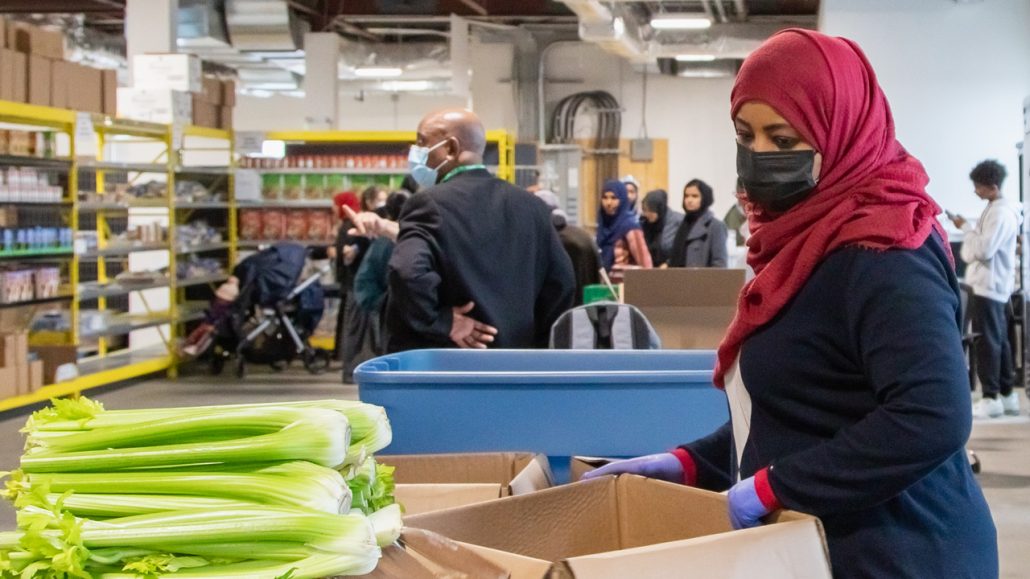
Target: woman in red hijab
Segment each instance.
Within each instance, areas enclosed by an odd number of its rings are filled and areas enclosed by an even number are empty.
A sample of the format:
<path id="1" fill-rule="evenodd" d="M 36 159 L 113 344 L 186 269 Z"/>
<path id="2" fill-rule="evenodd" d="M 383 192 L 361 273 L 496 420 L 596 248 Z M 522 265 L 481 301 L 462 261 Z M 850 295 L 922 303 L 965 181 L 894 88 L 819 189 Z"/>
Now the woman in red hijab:
<path id="1" fill-rule="evenodd" d="M 715 433 L 669 452 L 613 463 L 595 475 L 631 472 L 715 490 L 729 490 L 729 516 L 736 528 L 755 526 L 772 510 L 787 508 L 820 516 L 826 532 L 835 577 L 998 577 L 996 532 L 985 500 L 969 466 L 964 449 L 971 427 L 969 384 L 961 345 L 958 286 L 946 237 L 937 221 L 938 205 L 924 192 L 928 178 L 921 164 L 896 141 L 890 108 L 862 51 L 851 41 L 804 30 L 787 30 L 774 35 L 744 62 L 732 91 L 731 108 L 738 144 L 737 169 L 745 188 L 749 223 L 748 262 L 757 275 L 741 291 L 737 314 L 719 350 L 714 383 L 726 389 L 732 419 Z"/>

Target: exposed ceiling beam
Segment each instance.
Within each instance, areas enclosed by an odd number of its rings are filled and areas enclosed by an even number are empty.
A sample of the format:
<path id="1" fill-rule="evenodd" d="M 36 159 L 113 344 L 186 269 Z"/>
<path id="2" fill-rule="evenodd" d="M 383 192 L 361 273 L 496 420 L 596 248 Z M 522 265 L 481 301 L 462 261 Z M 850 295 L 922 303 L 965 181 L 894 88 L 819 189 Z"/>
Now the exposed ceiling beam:
<path id="1" fill-rule="evenodd" d="M 124 11 L 126 3 L 116 0 L 90 0 L 78 3 L 71 7 L 66 0 L 4 0 L 0 7 L 0 11 L 7 13 L 105 13 L 110 13 L 114 11 Z"/>

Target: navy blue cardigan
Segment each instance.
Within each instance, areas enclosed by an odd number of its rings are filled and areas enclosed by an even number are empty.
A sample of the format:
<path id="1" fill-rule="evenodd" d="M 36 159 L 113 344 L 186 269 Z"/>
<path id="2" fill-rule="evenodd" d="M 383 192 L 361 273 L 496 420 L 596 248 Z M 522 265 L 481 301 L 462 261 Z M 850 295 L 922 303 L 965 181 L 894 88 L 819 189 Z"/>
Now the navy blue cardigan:
<path id="1" fill-rule="evenodd" d="M 739 470 L 742 479 L 769 465 L 771 488 L 784 507 L 821 517 L 825 528 L 835 577 L 997 578 L 998 571 L 996 531 L 985 500 L 963 450 L 971 429 L 971 399 L 960 334 L 958 283 L 939 237 L 935 233 L 918 249 L 879 252 L 850 246 L 828 256 L 781 314 L 743 342 L 740 361 L 741 376 L 752 400 L 751 424 Z M 698 463 L 697 486 L 721 491 L 729 486 L 735 463 L 731 428 L 727 425 L 707 437 L 684 446 Z"/>

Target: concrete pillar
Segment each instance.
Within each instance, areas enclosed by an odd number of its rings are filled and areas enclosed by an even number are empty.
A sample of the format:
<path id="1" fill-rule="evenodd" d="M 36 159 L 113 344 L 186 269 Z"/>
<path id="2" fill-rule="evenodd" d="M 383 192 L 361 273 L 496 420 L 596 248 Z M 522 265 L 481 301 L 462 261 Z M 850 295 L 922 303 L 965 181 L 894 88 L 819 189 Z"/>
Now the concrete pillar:
<path id="1" fill-rule="evenodd" d="M 304 38 L 305 60 L 305 75 L 303 85 L 305 93 L 305 122 L 309 130 L 332 130 L 338 127 L 339 86 L 338 73 L 338 63 L 340 54 L 338 34 L 332 33 L 307 33 Z"/>
<path id="2" fill-rule="evenodd" d="M 472 101 L 470 88 L 471 84 L 470 37 L 469 22 L 465 19 L 452 14 L 450 18 L 450 55 L 452 74 L 452 94 L 466 100 L 466 107 L 472 107 Z"/>
<path id="3" fill-rule="evenodd" d="M 124 25 L 130 74 L 132 68 L 131 63 L 134 55 L 146 53 L 168 53 L 177 51 L 178 0 L 127 0 L 125 21 Z"/>

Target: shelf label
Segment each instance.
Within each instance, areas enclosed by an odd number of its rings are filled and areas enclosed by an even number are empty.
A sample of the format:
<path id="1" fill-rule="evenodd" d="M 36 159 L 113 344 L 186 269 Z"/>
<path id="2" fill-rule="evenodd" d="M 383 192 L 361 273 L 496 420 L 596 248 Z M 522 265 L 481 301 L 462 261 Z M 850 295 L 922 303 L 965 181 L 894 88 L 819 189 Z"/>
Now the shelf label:
<path id="1" fill-rule="evenodd" d="M 261 131 L 237 131 L 235 134 L 235 147 L 236 153 L 243 156 L 250 155 L 258 155 L 262 154 L 262 147 L 265 140 L 265 133 Z"/>
<path id="2" fill-rule="evenodd" d="M 98 151 L 98 143 L 97 134 L 93 122 L 91 113 L 80 112 L 76 114 L 75 145 L 75 156 L 80 159 L 96 159 Z"/>
<path id="3" fill-rule="evenodd" d="M 237 169 L 235 174 L 234 185 L 234 194 L 237 201 L 259 201 L 261 198 L 262 181 L 261 176 L 257 171 L 248 169 Z"/>

